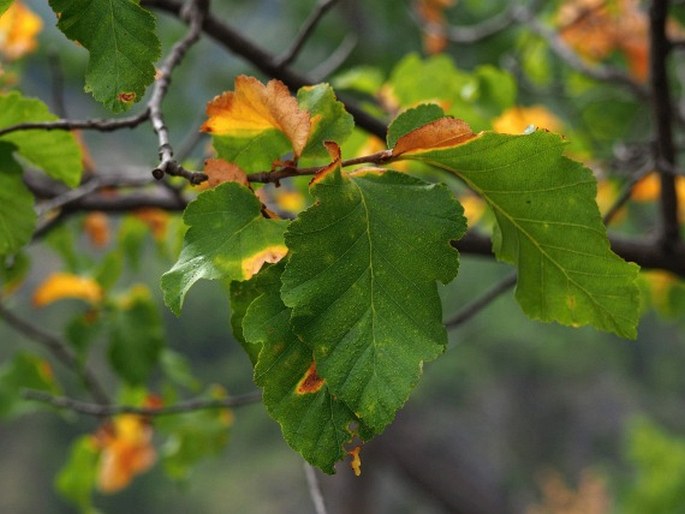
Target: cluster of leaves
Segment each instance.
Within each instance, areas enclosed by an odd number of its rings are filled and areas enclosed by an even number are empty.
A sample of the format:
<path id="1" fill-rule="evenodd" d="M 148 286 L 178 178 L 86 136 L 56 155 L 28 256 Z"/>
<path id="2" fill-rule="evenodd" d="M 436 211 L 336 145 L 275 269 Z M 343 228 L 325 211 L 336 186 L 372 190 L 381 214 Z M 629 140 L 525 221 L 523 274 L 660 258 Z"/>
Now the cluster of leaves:
<path id="1" fill-rule="evenodd" d="M 397 64 L 387 80 L 350 71 L 331 82 L 338 89 L 373 95 L 391 120 L 385 142 L 363 134 L 328 83 L 300 88 L 293 96 L 284 83 L 239 75 L 232 89 L 209 101 L 203 131 L 211 135 L 215 156 L 204 164 L 209 182 L 184 211 L 185 234 L 177 261 L 160 280 L 166 306 L 179 315 L 189 289 L 202 278 L 227 284 L 234 334 L 248 354 L 268 412 L 280 424 L 285 440 L 307 460 L 329 474 L 349 452 L 355 472 L 360 472 L 359 447 L 388 427 L 419 381 L 424 363 L 439 357 L 447 343 L 438 286 L 456 279 L 460 260 L 454 244 L 472 224 L 492 235 L 495 257 L 517 268 L 516 300 L 529 318 L 576 327 L 586 325 L 634 339 L 639 313 L 638 267 L 612 253 L 597 203 L 597 181 L 590 170 L 570 156 L 583 156 L 586 149 L 555 134 L 564 124 L 542 106 L 518 106 L 516 82 L 510 73 L 489 65 L 462 71 L 444 54 L 425 59 L 411 54 Z M 176 259 L 178 231 L 163 212 L 147 211 L 129 214 L 120 225 L 115 247 L 98 263 L 75 254 L 69 232 L 57 229 L 47 238 L 65 262 L 65 271 L 48 277 L 33 295 L 38 308 L 66 298 L 80 298 L 87 307 L 67 323 L 66 333 L 80 370 L 98 336 L 107 338 L 109 365 L 124 384 L 117 401 L 156 408 L 176 402 L 180 390 L 200 391 L 183 357 L 165 347 L 161 316 L 145 285 L 116 290 L 125 267 L 136 271 L 146 233 L 153 230 L 160 254 Z M 96 433 L 77 440 L 57 484 L 62 493 L 88 511 L 94 486 L 105 492 L 119 490 L 158 458 L 150 440 L 153 427 L 166 435 L 164 465 L 171 476 L 182 479 L 195 461 L 222 448 L 231 414 L 224 409 L 154 419 L 130 413 L 111 418 Z M 112 112 L 122 112 L 138 102 L 153 81 L 160 48 L 153 15 L 133 1 L 101 2 L 50 0 L 62 32 L 90 52 L 84 87 Z M 3 291 L 7 294 L 27 267 L 22 252 L 36 231 L 35 197 L 24 183 L 25 161 L 71 189 L 82 183 L 83 149 L 73 132 L 35 130 L 0 133 L 0 255 L 5 258 Z M 32 403 L 19 401 L 21 387 L 59 394 L 61 389 L 45 360 L 21 353 L 0 371 L 0 415 L 18 415 Z M 14 91 L 0 95 L 0 131 L 19 123 L 56 120 L 43 103 Z M 31 48 L 29 29 L 37 27 L 19 2 L 0 2 L 0 34 L 5 23 L 29 40 L 13 36 L 15 56 Z M 626 52 L 634 76 L 644 78 L 644 56 L 614 28 L 605 50 L 587 57 L 600 60 L 615 51 Z M 289 203 L 277 192 L 276 209 L 255 179 L 280 173 L 295 183 Z M 560 33 L 572 45 L 585 42 L 585 21 L 560 10 Z M 82 225 L 95 244 L 108 245 L 108 222 L 102 213 L 92 213 Z M 418 1 L 420 14 L 431 24 L 444 25 L 449 0 Z M 156 398 L 146 387 L 156 367 L 162 368 L 164 395 Z M 653 297 L 662 299 L 659 282 L 679 299 L 677 283 L 669 276 L 651 284 Z M 607 26 L 615 22 L 615 12 L 589 8 Z M 425 42 L 433 52 L 447 42 L 434 34 Z M 212 400 L 226 393 L 211 387 L 203 395 Z M 642 184 L 645 199 L 654 199 L 646 181 Z M 632 10 L 635 3 L 625 1 L 620 8 Z M 104 23 L 100 12 L 113 9 Z"/>

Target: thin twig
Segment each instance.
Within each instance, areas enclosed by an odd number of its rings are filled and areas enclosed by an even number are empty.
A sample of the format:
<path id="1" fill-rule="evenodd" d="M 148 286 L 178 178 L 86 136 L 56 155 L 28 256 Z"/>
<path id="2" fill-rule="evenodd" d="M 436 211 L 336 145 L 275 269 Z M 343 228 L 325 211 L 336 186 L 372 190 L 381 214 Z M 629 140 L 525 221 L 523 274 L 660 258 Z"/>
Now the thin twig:
<path id="1" fill-rule="evenodd" d="M 149 110 L 146 110 L 134 116 L 124 118 L 112 119 L 90 119 L 84 120 L 62 119 L 44 122 L 27 122 L 14 125 L 0 129 L 0 137 L 12 132 L 26 130 L 73 130 L 77 129 L 101 131 L 106 132 L 118 130 L 124 128 L 134 128 L 148 120 L 149 116 Z"/>
<path id="2" fill-rule="evenodd" d="M 604 65 L 590 65 L 582 59 L 562 40 L 556 32 L 539 22 L 531 11 L 525 8 L 512 10 L 512 15 L 520 22 L 526 24 L 531 31 L 541 37 L 548 43 L 551 50 L 567 64 L 577 71 L 595 80 L 623 86 L 629 90 L 639 98 L 643 100 L 649 98 L 650 92 L 646 87 L 634 80 L 628 75 L 620 70 Z"/>
<path id="3" fill-rule="evenodd" d="M 319 481 L 314 468 L 309 463 L 305 462 L 304 467 L 305 474 L 307 481 L 309 493 L 315 508 L 316 514 L 327 514 L 327 510 Z"/>
<path id="4" fill-rule="evenodd" d="M 17 316 L 3 305 L 0 303 L 0 317 L 10 326 L 18 332 L 49 350 L 53 356 L 67 368 L 79 375 L 85 387 L 98 404 L 105 405 L 109 403 L 109 399 L 107 394 L 97 378 L 87 366 L 83 365 L 76 356 L 67 346 L 64 342 L 55 336 L 46 332 Z"/>
<path id="5" fill-rule="evenodd" d="M 512 25 L 516 21 L 515 12 L 520 6 L 514 6 L 494 16 L 488 18 L 479 23 L 467 26 L 450 26 L 446 28 L 436 24 L 428 23 L 424 23 L 423 27 L 427 32 L 445 36 L 450 42 L 461 44 L 472 44 L 492 36 L 502 31 Z"/>
<path id="6" fill-rule="evenodd" d="M 136 414 L 153 417 L 181 414 L 200 410 L 234 408 L 253 404 L 261 401 L 261 393 L 257 391 L 223 399 L 214 399 L 200 398 L 177 403 L 173 405 L 158 408 L 150 407 L 141 407 L 126 405 L 105 405 L 86 402 L 62 396 L 55 396 L 45 392 L 31 389 L 23 390 L 24 399 L 42 402 L 58 408 L 65 409 L 82 414 L 100 417 L 104 417 L 122 414 Z"/>
<path id="7" fill-rule="evenodd" d="M 515 272 L 499 282 L 475 300 L 467 305 L 444 323 L 447 329 L 454 329 L 472 318 L 488 306 L 497 298 L 516 284 L 517 276 Z"/>
<path id="8" fill-rule="evenodd" d="M 626 185 L 621 193 L 603 216 L 603 223 L 608 226 L 621 209 L 630 199 L 634 188 L 637 183 L 648 175 L 653 171 L 653 166 L 651 162 L 649 162 L 636 172 Z"/>
<path id="9" fill-rule="evenodd" d="M 190 47 L 199 40 L 202 28 L 202 24 L 208 7 L 208 0 L 189 0 L 184 8 L 182 14 L 189 22 L 189 29 L 185 37 L 174 45 L 159 69 L 159 75 L 155 83 L 151 97 L 148 103 L 151 124 L 158 137 L 160 163 L 152 172 L 154 177 L 159 180 L 165 175 L 180 176 L 186 179 L 192 184 L 198 184 L 208 179 L 204 173 L 194 172 L 187 170 L 174 159 L 167 126 L 165 124 L 161 105 L 170 84 L 172 71 L 180 64 Z"/>
<path id="10" fill-rule="evenodd" d="M 358 38 L 356 34 L 347 34 L 340 44 L 329 56 L 325 61 L 323 61 L 310 71 L 310 75 L 314 83 L 324 81 L 338 69 L 347 59 L 358 43 Z"/>
<path id="11" fill-rule="evenodd" d="M 666 33 L 666 22 L 668 14 L 668 0 L 653 0 L 649 11 L 650 27 L 650 80 L 652 92 L 652 114 L 655 132 L 654 157 L 656 168 L 661 174 L 660 210 L 661 216 L 660 243 L 666 252 L 680 240 L 680 230 L 678 216 L 678 202 L 675 177 L 669 173 L 665 173 L 663 168 L 674 168 L 676 162 L 672 123 L 673 119 L 673 108 L 667 67 L 670 45 Z"/>
<path id="12" fill-rule="evenodd" d="M 246 60 L 266 75 L 281 80 L 292 90 L 296 90 L 303 86 L 310 85 L 316 82 L 312 78 L 295 72 L 287 67 L 279 67 L 274 64 L 274 56 L 260 47 L 226 24 L 219 18 L 208 12 L 204 18 L 203 30 L 212 38 L 222 46 Z M 352 101 L 341 99 L 347 110 L 354 118 L 357 125 L 368 132 L 384 139 L 387 129 L 386 124 L 369 114 Z M 142 5 L 158 9 L 179 17 L 182 9 L 182 4 L 175 0 L 142 0 Z"/>
<path id="13" fill-rule="evenodd" d="M 306 42 L 313 33 L 316 27 L 325 14 L 336 4 L 338 0 L 319 0 L 310 14 L 304 23 L 295 39 L 287 50 L 281 55 L 276 58 L 274 62 L 275 66 L 281 68 L 290 65 L 296 59 Z"/>

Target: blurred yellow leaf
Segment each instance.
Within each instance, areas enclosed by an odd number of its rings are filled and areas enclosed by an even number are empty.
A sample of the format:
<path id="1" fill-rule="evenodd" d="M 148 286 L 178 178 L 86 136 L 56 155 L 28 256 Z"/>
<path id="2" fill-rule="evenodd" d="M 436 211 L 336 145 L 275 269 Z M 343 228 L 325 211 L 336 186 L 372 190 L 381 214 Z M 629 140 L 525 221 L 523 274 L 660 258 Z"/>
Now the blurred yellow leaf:
<path id="1" fill-rule="evenodd" d="M 105 213 L 96 211 L 88 214 L 84 221 L 84 231 L 92 244 L 96 247 L 103 247 L 107 245 L 110 239 L 110 234 L 108 217 Z"/>
<path id="2" fill-rule="evenodd" d="M 59 300 L 70 298 L 83 300 L 92 304 L 96 304 L 102 300 L 103 293 L 101 287 L 94 279 L 69 273 L 58 272 L 52 274 L 38 286 L 33 295 L 33 304 L 37 307 L 42 307 Z"/>
<path id="3" fill-rule="evenodd" d="M 660 179 L 657 173 L 651 173 L 636 183 L 632 190 L 631 197 L 633 201 L 640 202 L 650 202 L 655 200 L 659 197 L 660 191 Z"/>
<path id="4" fill-rule="evenodd" d="M 598 180 L 597 185 L 597 189 L 596 200 L 601 214 L 604 215 L 614 204 L 618 200 L 619 191 L 616 183 L 609 180 Z M 613 223 L 619 222 L 625 219 L 626 215 L 626 209 L 622 208 L 609 220 Z"/>
<path id="5" fill-rule="evenodd" d="M 464 215 L 467 219 L 468 227 L 474 227 L 482 217 L 485 212 L 486 204 L 482 199 L 474 194 L 464 194 L 459 197 L 459 201 L 464 209 Z"/>
<path id="6" fill-rule="evenodd" d="M 300 191 L 294 190 L 288 190 L 282 187 L 274 190 L 274 199 L 278 209 L 290 213 L 296 214 L 303 210 L 306 206 L 306 200 L 304 196 Z"/>
<path id="7" fill-rule="evenodd" d="M 492 124 L 493 128 L 496 132 L 510 134 L 522 134 L 531 126 L 544 129 L 558 133 L 563 130 L 563 124 L 558 118 L 545 107 L 541 105 L 536 105 L 527 107 L 513 107 L 506 110 L 499 116 L 493 120 Z"/>
<path id="8" fill-rule="evenodd" d="M 444 14 L 444 10 L 454 5 L 457 0 L 416 0 L 415 4 L 418 15 L 424 23 L 423 38 L 423 43 L 426 53 L 430 55 L 436 54 L 444 50 L 448 42 L 445 32 L 447 21 Z"/>
<path id="9" fill-rule="evenodd" d="M 147 225 L 150 229 L 155 240 L 160 241 L 165 238 L 169 221 L 169 212 L 156 208 L 141 208 L 134 211 L 134 216 Z"/>
<path id="10" fill-rule="evenodd" d="M 153 429 L 143 417 L 131 414 L 123 414 L 115 418 L 101 427 L 96 435 L 96 440 L 101 451 L 97 481 L 99 490 L 105 493 L 114 493 L 126 487 L 135 476 L 149 470 L 156 460 L 156 452 L 152 444 Z"/>
<path id="11" fill-rule="evenodd" d="M 582 56 L 591 61 L 599 61 L 609 56 L 612 52 L 617 51 L 625 55 L 632 75 L 639 80 L 646 80 L 649 66 L 648 21 L 645 12 L 641 9 L 639 0 L 565 0 L 558 13 L 557 21 L 562 39 Z"/>
<path id="12" fill-rule="evenodd" d="M 23 3 L 17 0 L 8 9 L 0 18 L 0 53 L 6 58 L 10 60 L 15 60 L 34 50 L 37 46 L 37 42 L 36 37 L 42 28 L 43 24 L 42 20 L 32 11 L 26 7 Z"/>

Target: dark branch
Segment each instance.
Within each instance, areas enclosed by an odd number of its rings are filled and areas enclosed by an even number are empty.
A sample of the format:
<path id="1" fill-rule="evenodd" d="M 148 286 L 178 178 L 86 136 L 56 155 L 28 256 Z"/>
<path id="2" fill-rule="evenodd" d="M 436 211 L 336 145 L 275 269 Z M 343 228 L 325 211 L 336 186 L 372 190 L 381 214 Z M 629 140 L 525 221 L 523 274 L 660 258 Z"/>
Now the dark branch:
<path id="1" fill-rule="evenodd" d="M 65 409 L 82 414 L 100 417 L 104 417 L 122 414 L 137 414 L 147 416 L 163 416 L 181 414 L 200 410 L 234 408 L 240 407 L 256 403 L 261 400 L 261 392 L 254 392 L 219 400 L 202 398 L 191 400 L 160 408 L 140 407 L 124 405 L 106 405 L 90 403 L 66 397 L 58 397 L 42 391 L 28 389 L 23 391 L 23 397 L 28 400 L 39 401 L 61 409 Z"/>
<path id="2" fill-rule="evenodd" d="M 444 323 L 447 329 L 454 329 L 472 318 L 488 306 L 503 293 L 507 291 L 516 284 L 517 275 L 514 273 L 502 280 L 471 303 L 466 306 L 447 321 Z"/>
<path id="3" fill-rule="evenodd" d="M 11 327 L 31 340 L 43 346 L 61 363 L 67 368 L 77 374 L 81 379 L 86 388 L 98 404 L 105 405 L 109 403 L 108 396 L 96 377 L 89 368 L 82 364 L 73 352 L 69 349 L 65 343 L 55 336 L 46 332 L 17 316 L 0 303 L 0 317 Z"/>
<path id="4" fill-rule="evenodd" d="M 675 152 L 672 125 L 673 107 L 667 69 L 667 61 L 671 47 L 666 34 L 666 23 L 669 2 L 665 0 L 653 0 L 649 11 L 650 27 L 650 79 L 652 91 L 652 114 L 655 130 L 654 158 L 657 169 L 661 174 L 660 210 L 661 216 L 660 238 L 659 242 L 667 252 L 680 238 L 680 230 L 678 216 L 678 202 L 675 177 L 663 168 L 675 168 Z"/>
<path id="5" fill-rule="evenodd" d="M 313 33 L 316 27 L 325 14 L 336 4 L 338 0 L 319 0 L 300 30 L 297 36 L 289 48 L 281 55 L 274 60 L 274 64 L 278 67 L 282 67 L 290 65 L 296 59 L 306 42 Z"/>
<path id="6" fill-rule="evenodd" d="M 235 54 L 245 59 L 266 75 L 281 80 L 292 90 L 296 90 L 303 86 L 315 83 L 311 77 L 298 74 L 287 67 L 279 67 L 274 64 L 274 56 L 264 50 L 210 13 L 206 14 L 203 25 L 203 30 L 218 43 Z M 385 124 L 364 111 L 354 103 L 342 99 L 348 112 L 354 117 L 356 125 L 385 140 L 386 128 Z M 182 8 L 182 4 L 175 0 L 143 0 L 143 5 L 161 10 L 178 17 Z"/>
<path id="7" fill-rule="evenodd" d="M 0 136 L 16 131 L 25 130 L 74 130 L 78 129 L 87 130 L 93 130 L 105 132 L 113 131 L 125 128 L 134 128 L 148 120 L 150 114 L 148 108 L 146 110 L 137 115 L 124 118 L 114 119 L 98 119 L 80 120 L 62 119 L 44 122 L 30 122 L 22 123 L 0 129 Z"/>

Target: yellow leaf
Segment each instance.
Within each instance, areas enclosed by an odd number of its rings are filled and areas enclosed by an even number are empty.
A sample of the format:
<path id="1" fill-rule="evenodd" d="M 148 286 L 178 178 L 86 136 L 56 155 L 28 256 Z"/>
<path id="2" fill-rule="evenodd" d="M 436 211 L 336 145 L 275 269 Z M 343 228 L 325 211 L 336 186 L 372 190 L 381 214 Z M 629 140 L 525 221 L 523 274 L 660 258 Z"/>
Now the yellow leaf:
<path id="1" fill-rule="evenodd" d="M 255 78 L 242 75 L 235 79 L 235 91 L 222 93 L 207 104 L 208 120 L 202 125 L 201 130 L 217 135 L 239 135 L 243 137 L 253 137 L 267 130 L 274 129 L 281 131 L 291 142 L 295 157 L 300 155 L 306 144 L 310 133 L 311 119 L 308 112 L 300 109 L 296 99 L 291 95 L 286 85 L 277 80 L 271 80 L 265 86 Z"/>
<path id="2" fill-rule="evenodd" d="M 423 44 L 427 54 L 431 55 L 441 52 L 447 45 L 448 41 L 445 35 L 447 21 L 444 14 L 444 10 L 454 5 L 457 0 L 416 0 L 416 9 L 419 16 L 425 23 L 423 34 Z"/>
<path id="3" fill-rule="evenodd" d="M 15 60 L 34 50 L 37 46 L 37 42 L 36 37 L 42 28 L 43 24 L 42 20 L 32 11 L 23 5 L 23 3 L 17 0 L 8 9 L 0 18 L 0 53 L 6 58 L 10 60 Z"/>
<path id="4" fill-rule="evenodd" d="M 637 182 L 632 189 L 631 196 L 632 200 L 638 202 L 651 202 L 658 198 L 660 193 L 660 179 L 658 173 L 651 173 Z"/>
<path id="5" fill-rule="evenodd" d="M 144 472 L 151 468 L 156 459 L 156 452 L 152 444 L 153 431 L 148 422 L 140 416 L 131 414 L 124 414 L 114 418 L 113 421 L 102 426 L 96 435 L 96 439 L 101 450 L 97 481 L 99 490 L 105 493 L 113 493 L 126 487 L 135 476 Z"/>
<path id="6" fill-rule="evenodd" d="M 562 39 L 583 57 L 591 61 L 598 61 L 608 57 L 613 52 L 623 53 L 628 62 L 631 74 L 639 80 L 646 80 L 649 66 L 648 21 L 646 14 L 640 7 L 639 0 L 566 0 L 558 12 L 557 21 Z"/>
<path id="7" fill-rule="evenodd" d="M 249 186 L 249 182 L 246 173 L 238 166 L 222 159 L 210 158 L 205 161 L 204 166 L 204 172 L 208 177 L 207 186 L 211 188 L 225 182 L 236 182 L 245 186 Z"/>
<path id="8" fill-rule="evenodd" d="M 536 105 L 528 107 L 513 107 L 506 110 L 498 117 L 493 120 L 492 124 L 493 128 L 496 132 L 508 134 L 522 134 L 531 126 L 548 130 L 552 132 L 561 132 L 563 127 L 561 121 L 545 107 L 540 105 Z"/>
<path id="9" fill-rule="evenodd" d="M 296 190 L 288 190 L 282 187 L 275 190 L 274 195 L 274 199 L 276 204 L 279 209 L 286 212 L 295 214 L 298 213 L 304 209 L 306 205 L 306 201 L 304 195 L 300 192 Z"/>
<path id="10" fill-rule="evenodd" d="M 166 235 L 166 233 L 169 221 L 169 212 L 156 208 L 141 208 L 134 211 L 134 216 L 147 225 L 150 229 L 155 240 L 159 241 L 163 240 Z"/>
<path id="11" fill-rule="evenodd" d="M 482 199 L 474 194 L 466 194 L 459 197 L 459 201 L 464 209 L 464 215 L 467 219 L 468 226 L 471 227 L 475 226 L 477 222 L 481 219 L 485 211 L 486 205 Z"/>
<path id="12" fill-rule="evenodd" d="M 102 300 L 103 294 L 101 286 L 92 278 L 80 276 L 69 273 L 58 272 L 52 274 L 42 283 L 38 287 L 35 291 L 33 297 L 33 304 L 37 307 L 42 307 L 59 300 L 70 298 L 83 300 L 92 304 L 98 303 Z"/>

